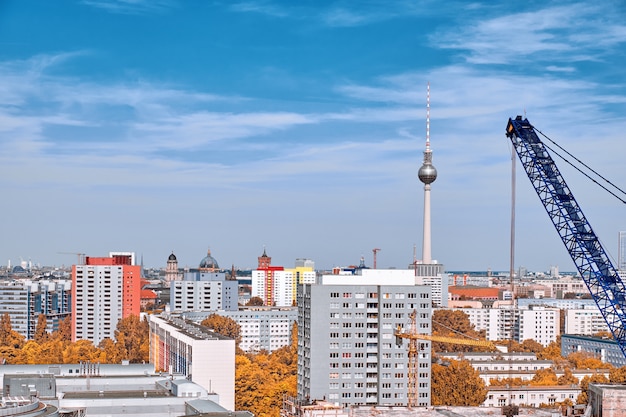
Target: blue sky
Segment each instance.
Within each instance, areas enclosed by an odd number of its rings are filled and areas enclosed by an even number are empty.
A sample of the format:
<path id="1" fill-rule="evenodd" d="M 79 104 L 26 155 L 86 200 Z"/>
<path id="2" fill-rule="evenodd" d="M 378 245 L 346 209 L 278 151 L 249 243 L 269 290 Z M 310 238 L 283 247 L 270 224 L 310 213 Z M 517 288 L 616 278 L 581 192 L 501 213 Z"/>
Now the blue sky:
<path id="1" fill-rule="evenodd" d="M 510 146 L 504 133 L 508 118 L 523 113 L 539 129 L 624 189 L 626 113 L 626 6 L 620 1 L 592 2 L 500 2 L 372 0 L 364 1 L 257 1 L 91 0 L 58 2 L 5 0 L 0 5 L 0 184 L 4 201 L 1 219 L 0 261 L 26 259 L 45 265 L 72 264 L 76 258 L 58 252 L 81 252 L 98 257 L 112 250 L 137 252 L 147 266 L 162 267 L 173 250 L 182 266 L 195 267 L 209 247 L 221 266 L 254 267 L 265 246 L 275 265 L 291 266 L 297 257 L 311 258 L 319 268 L 358 263 L 361 256 L 372 265 L 372 248 L 379 248 L 378 267 L 405 267 L 412 261 L 414 244 L 421 255 L 423 187 L 417 178 L 425 142 L 426 84 L 431 85 L 431 144 L 438 177 L 432 188 L 432 255 L 450 270 L 508 270 L 510 230 Z M 575 269 L 524 173 L 517 167 L 517 265 L 541 272 L 556 264 L 565 272 Z M 625 206 L 556 160 L 567 182 L 609 253 L 617 255 L 617 231 L 626 229 Z"/>

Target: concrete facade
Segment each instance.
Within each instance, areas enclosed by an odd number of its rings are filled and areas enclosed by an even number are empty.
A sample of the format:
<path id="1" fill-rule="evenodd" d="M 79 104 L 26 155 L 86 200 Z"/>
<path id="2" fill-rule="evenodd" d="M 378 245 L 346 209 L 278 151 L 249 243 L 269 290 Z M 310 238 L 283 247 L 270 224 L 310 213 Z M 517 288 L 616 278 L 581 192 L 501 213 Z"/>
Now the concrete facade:
<path id="1" fill-rule="evenodd" d="M 566 334 L 561 335 L 561 354 L 564 358 L 571 353 L 576 352 L 587 352 L 595 356 L 599 359 L 616 367 L 626 366 L 626 360 L 617 343 L 612 339 Z"/>
<path id="2" fill-rule="evenodd" d="M 399 327 L 408 328 L 411 312 L 417 311 L 416 325 L 418 333 L 431 334 L 431 287 L 424 285 L 415 285 L 415 276 L 412 270 L 366 270 L 354 275 L 324 275 L 320 284 L 306 284 L 298 287 L 298 357 L 297 394 L 299 399 L 323 399 L 343 406 L 362 405 L 407 405 L 409 383 L 408 366 L 408 351 L 406 343 L 398 346 L 395 342 L 395 330 Z M 431 402 L 430 391 L 431 362 L 430 357 L 430 342 L 420 342 L 416 380 L 419 406 L 429 406 Z"/>
<path id="3" fill-rule="evenodd" d="M 238 311 L 238 284 L 236 280 L 227 280 L 225 274 L 218 272 L 190 271 L 183 273 L 183 280 L 175 280 L 170 282 L 170 310 L 174 312 L 197 311 Z"/>
<path id="4" fill-rule="evenodd" d="M 230 410 L 234 410 L 235 370 L 235 340 L 216 334 L 192 322 L 173 316 L 162 316 L 149 315 L 150 333 L 150 363 L 154 365 L 156 371 L 161 371 L 178 373 L 190 379 L 204 388 L 211 393 L 216 393 L 219 397 L 219 404 Z"/>

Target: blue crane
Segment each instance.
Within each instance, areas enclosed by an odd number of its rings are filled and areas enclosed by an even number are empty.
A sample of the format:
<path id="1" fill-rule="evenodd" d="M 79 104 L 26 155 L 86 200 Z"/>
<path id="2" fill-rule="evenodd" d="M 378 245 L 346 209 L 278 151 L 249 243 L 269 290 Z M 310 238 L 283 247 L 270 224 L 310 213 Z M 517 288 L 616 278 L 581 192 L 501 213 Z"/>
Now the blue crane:
<path id="1" fill-rule="evenodd" d="M 518 116 L 514 119 L 509 119 L 505 134 L 511 141 L 525 171 L 559 235 L 616 341 L 622 352 L 626 357 L 626 288 L 571 192 L 544 144 L 537 135 L 534 128 L 527 119 Z"/>

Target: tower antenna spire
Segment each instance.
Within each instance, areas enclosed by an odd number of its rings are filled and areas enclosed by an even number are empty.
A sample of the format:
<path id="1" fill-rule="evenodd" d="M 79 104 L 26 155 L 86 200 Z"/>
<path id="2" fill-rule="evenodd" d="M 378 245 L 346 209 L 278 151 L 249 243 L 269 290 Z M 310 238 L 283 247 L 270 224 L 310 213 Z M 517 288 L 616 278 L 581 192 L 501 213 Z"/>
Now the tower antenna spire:
<path id="1" fill-rule="evenodd" d="M 427 88 L 427 105 L 426 128 L 426 148 L 423 154 L 423 163 L 418 172 L 418 178 L 424 185 L 424 206 L 422 263 L 429 264 L 432 262 L 431 251 L 431 222 L 430 197 L 431 183 L 435 181 L 437 176 L 437 172 L 435 168 L 432 164 L 432 151 L 430 147 L 430 84 L 428 81 Z"/>
<path id="2" fill-rule="evenodd" d="M 430 150 L 430 84 L 428 81 L 427 86 L 427 97 L 426 116 L 426 151 Z"/>

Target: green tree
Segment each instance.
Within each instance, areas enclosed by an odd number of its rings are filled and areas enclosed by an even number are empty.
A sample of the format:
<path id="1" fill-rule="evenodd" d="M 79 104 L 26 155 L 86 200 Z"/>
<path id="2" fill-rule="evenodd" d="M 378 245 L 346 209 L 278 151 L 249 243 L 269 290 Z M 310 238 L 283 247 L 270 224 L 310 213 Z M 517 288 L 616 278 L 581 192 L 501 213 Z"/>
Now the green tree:
<path id="1" fill-rule="evenodd" d="M 477 406 L 483 403 L 487 396 L 488 391 L 483 380 L 479 377 L 479 372 L 473 368 L 469 362 L 464 360 L 460 361 L 450 360 L 448 366 L 436 364 L 432 364 L 432 405 L 438 405 L 461 406 Z"/>
<path id="2" fill-rule="evenodd" d="M 214 313 L 210 315 L 200 323 L 202 325 L 221 335 L 235 339 L 237 348 L 241 341 L 241 336 L 240 334 L 241 330 L 240 326 L 237 322 L 232 319 Z"/>

